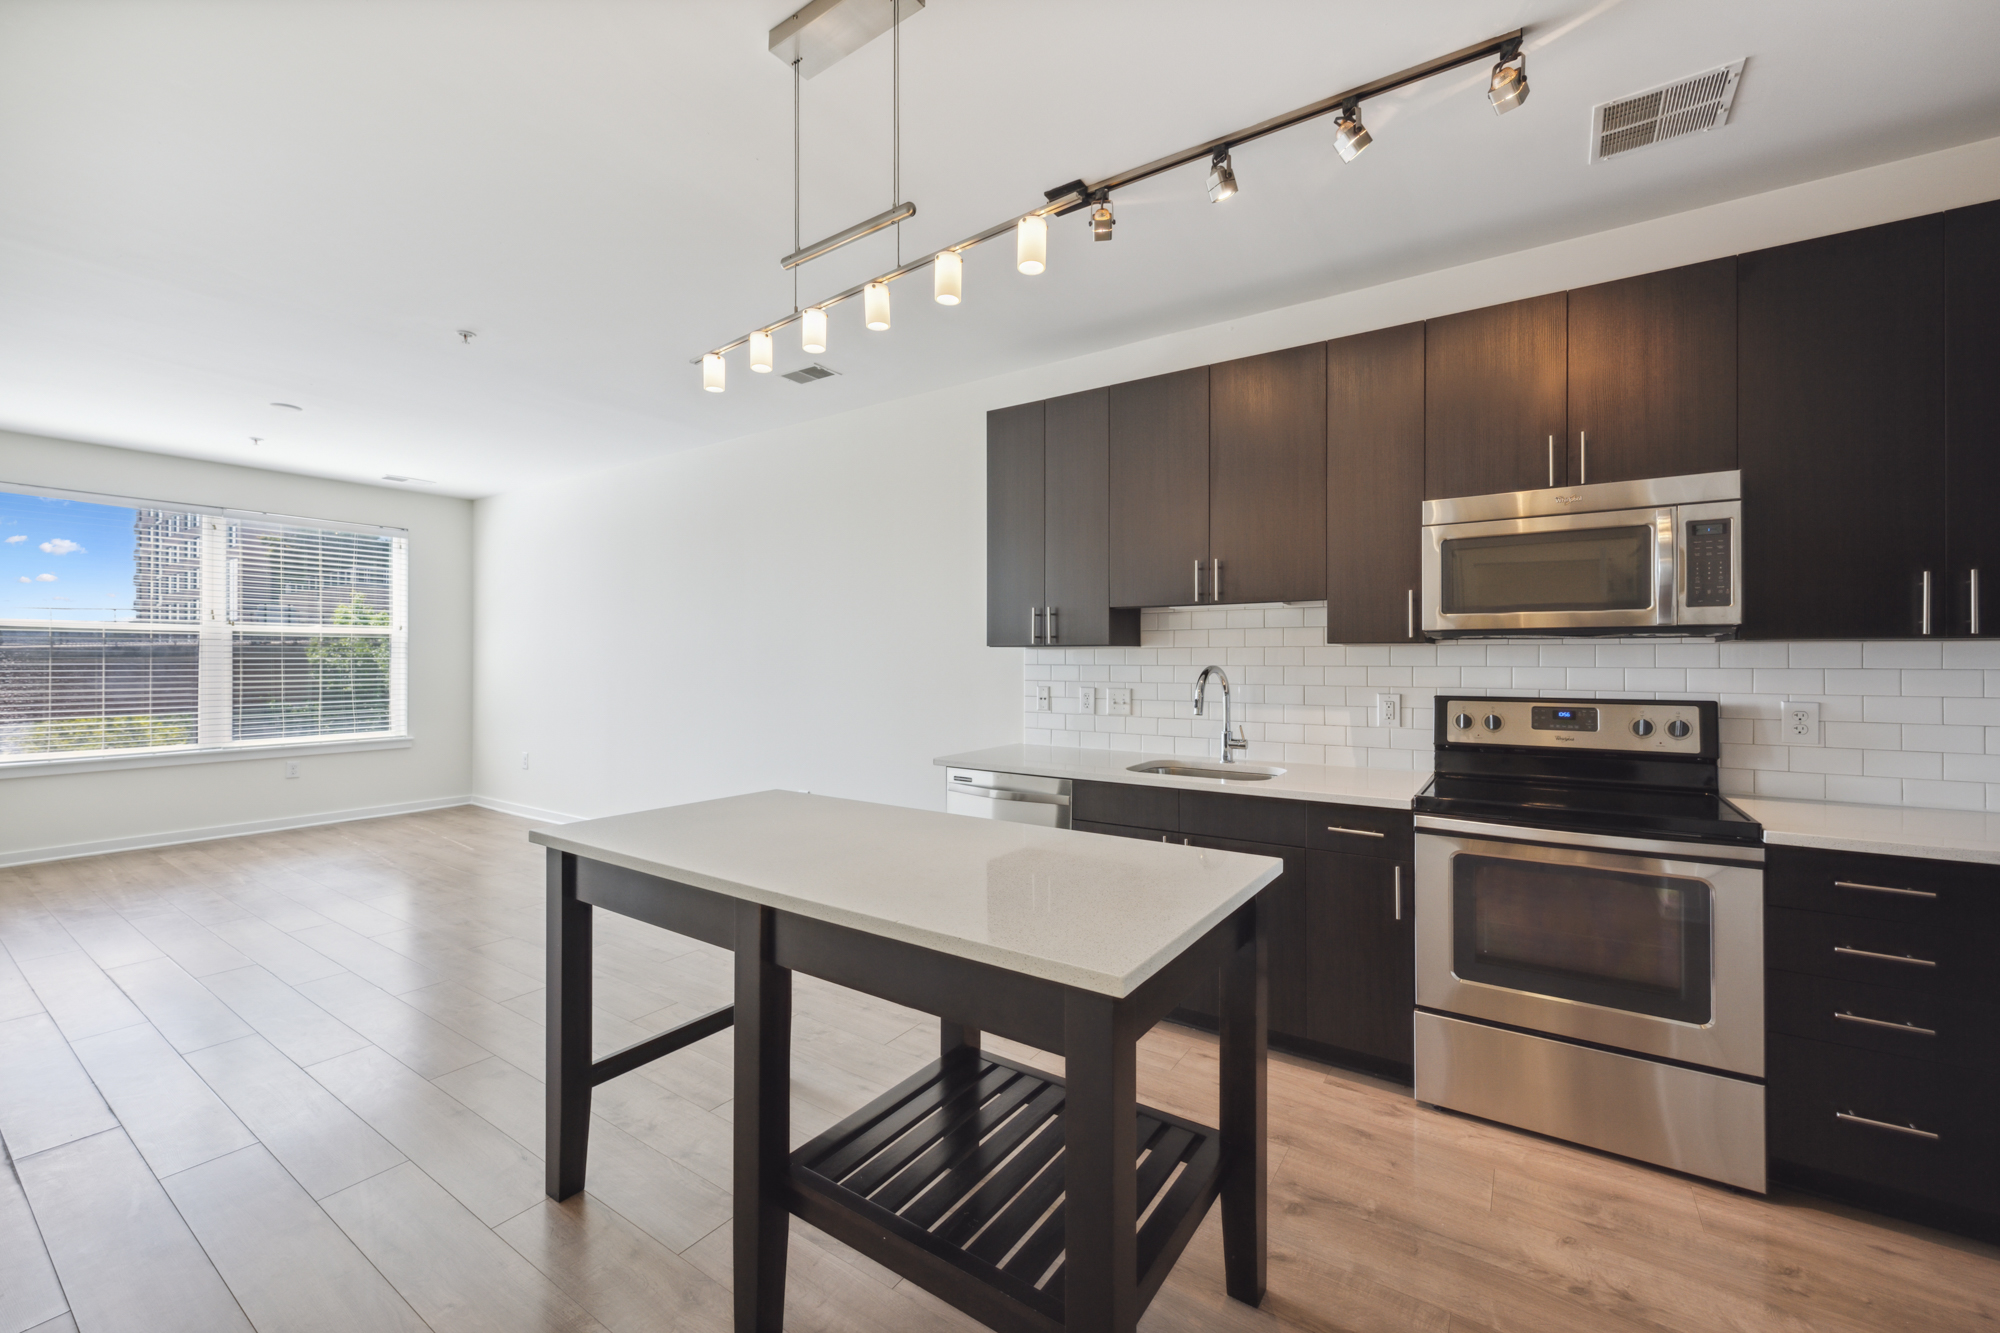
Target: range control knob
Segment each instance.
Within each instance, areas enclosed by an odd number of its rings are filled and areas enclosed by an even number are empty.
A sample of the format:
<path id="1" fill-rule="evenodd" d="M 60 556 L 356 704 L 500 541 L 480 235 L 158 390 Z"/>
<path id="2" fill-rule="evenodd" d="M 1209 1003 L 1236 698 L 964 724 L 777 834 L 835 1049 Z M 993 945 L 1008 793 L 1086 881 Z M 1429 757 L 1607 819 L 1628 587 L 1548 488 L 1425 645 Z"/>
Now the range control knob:
<path id="1" fill-rule="evenodd" d="M 1454 716 L 1453 721 L 1455 727 L 1460 730 L 1469 729 L 1473 724 L 1473 718 L 1469 713 L 1461 712 Z"/>
<path id="2" fill-rule="evenodd" d="M 1643 738 L 1651 735 L 1655 729 L 1655 725 L 1650 719 L 1640 718 L 1632 723 L 1631 729 L 1635 735 Z"/>
<path id="3" fill-rule="evenodd" d="M 1668 724 L 1668 731 L 1671 736 L 1677 739 L 1686 737 L 1689 733 L 1690 727 L 1684 720 L 1676 719 Z"/>
<path id="4" fill-rule="evenodd" d="M 1503 724 L 1503 720 L 1498 713 L 1488 713 L 1484 719 L 1484 726 L 1489 731 L 1498 731 Z"/>

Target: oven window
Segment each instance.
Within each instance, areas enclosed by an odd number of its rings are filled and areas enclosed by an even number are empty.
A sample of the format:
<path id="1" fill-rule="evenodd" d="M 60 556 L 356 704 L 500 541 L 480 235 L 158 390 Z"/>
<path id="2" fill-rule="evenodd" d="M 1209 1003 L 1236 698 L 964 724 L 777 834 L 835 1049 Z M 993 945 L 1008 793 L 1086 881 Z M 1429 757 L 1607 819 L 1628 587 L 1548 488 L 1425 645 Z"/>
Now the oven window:
<path id="1" fill-rule="evenodd" d="M 1711 1019 L 1711 885 L 1699 879 L 1628 872 L 1598 866 L 1463 854 L 1452 858 L 1454 971 L 1464 980 L 1694 1023 Z"/>
<path id="2" fill-rule="evenodd" d="M 1442 576 L 1441 611 L 1448 615 L 1643 609 L 1652 605 L 1652 528 L 1642 525 L 1446 539 L 1441 544 Z"/>

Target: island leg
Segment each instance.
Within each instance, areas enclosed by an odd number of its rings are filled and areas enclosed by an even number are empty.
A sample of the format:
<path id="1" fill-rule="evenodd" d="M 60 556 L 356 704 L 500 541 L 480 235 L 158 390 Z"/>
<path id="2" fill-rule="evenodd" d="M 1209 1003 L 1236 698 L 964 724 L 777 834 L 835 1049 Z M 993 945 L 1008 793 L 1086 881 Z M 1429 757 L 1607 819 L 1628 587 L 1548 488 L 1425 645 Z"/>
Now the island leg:
<path id="1" fill-rule="evenodd" d="M 546 950 L 545 1189 L 548 1197 L 561 1202 L 584 1189 L 591 1100 L 592 908 L 576 897 L 577 856 L 549 848 L 546 860 L 547 907 Z"/>
<path id="2" fill-rule="evenodd" d="M 977 1055 L 981 1045 L 981 1031 L 948 1020 L 940 1019 L 940 1058 L 946 1060 L 961 1052 Z"/>
<path id="3" fill-rule="evenodd" d="M 1267 1032 L 1268 1004 L 1266 916 L 1260 904 L 1253 906 L 1256 922 L 1252 938 L 1239 947 L 1222 968 L 1219 1022 L 1220 1133 L 1226 1173 L 1221 1194 L 1226 1287 L 1230 1297 L 1254 1306 L 1261 1302 L 1266 1288 L 1267 1220 Z"/>
<path id="4" fill-rule="evenodd" d="M 783 1328 L 790 1201 L 789 1170 L 789 1062 L 792 1008 L 791 972 L 774 962 L 774 930 L 777 914 L 773 909 L 738 901 L 735 936 L 735 1006 L 733 1204 L 734 1333 L 778 1333 Z"/>
<path id="5" fill-rule="evenodd" d="M 1065 1328 L 1075 1333 L 1133 1333 L 1140 1313 L 1137 1265 L 1136 1035 L 1119 1002 L 1091 992 L 1069 991 L 1065 999 L 1064 1050 L 1067 1090 L 1063 1112 L 1065 1212 Z"/>

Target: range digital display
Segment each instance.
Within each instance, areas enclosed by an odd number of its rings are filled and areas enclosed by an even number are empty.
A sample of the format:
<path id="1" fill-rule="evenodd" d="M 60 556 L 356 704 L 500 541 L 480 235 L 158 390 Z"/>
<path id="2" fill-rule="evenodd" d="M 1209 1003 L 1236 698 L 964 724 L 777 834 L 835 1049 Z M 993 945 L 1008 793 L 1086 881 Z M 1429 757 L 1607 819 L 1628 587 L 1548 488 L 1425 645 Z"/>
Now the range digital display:
<path id="1" fill-rule="evenodd" d="M 1598 731 L 1598 710 L 1594 707 L 1562 706 L 1534 706 L 1531 715 L 1531 728 L 1537 730 L 1593 732 Z"/>

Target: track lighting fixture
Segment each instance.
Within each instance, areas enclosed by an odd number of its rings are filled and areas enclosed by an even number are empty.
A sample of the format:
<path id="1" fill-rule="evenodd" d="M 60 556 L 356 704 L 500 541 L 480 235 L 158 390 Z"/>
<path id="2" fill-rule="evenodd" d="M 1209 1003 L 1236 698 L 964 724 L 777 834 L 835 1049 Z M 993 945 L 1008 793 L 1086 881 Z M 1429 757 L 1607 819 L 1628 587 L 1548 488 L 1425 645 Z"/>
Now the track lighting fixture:
<path id="1" fill-rule="evenodd" d="M 933 260 L 934 278 L 934 296 L 937 303 L 945 305 L 955 305 L 961 302 L 962 290 L 962 257 L 956 250 L 947 250 L 938 253 Z"/>
<path id="2" fill-rule="evenodd" d="M 1344 162 L 1352 162 L 1372 143 L 1372 135 L 1362 124 L 1359 116 L 1358 103 L 1350 102 L 1343 109 L 1337 122 L 1335 138 L 1335 148 Z"/>
<path id="3" fill-rule="evenodd" d="M 723 356 L 719 353 L 711 352 L 702 357 L 703 386 L 706 391 L 716 393 L 723 392 L 725 387 L 725 364 Z"/>
<path id="4" fill-rule="evenodd" d="M 890 327 L 889 285 L 884 280 L 868 283 L 865 291 L 864 310 L 865 327 L 871 331 L 887 331 Z"/>
<path id="5" fill-rule="evenodd" d="M 809 355 L 825 353 L 827 340 L 827 319 L 825 310 L 820 307 L 811 307 L 803 312 L 801 320 L 801 350 Z"/>
<path id="6" fill-rule="evenodd" d="M 1037 275 L 1044 271 L 1046 263 L 1047 235 L 1047 220 L 1041 214 L 1031 214 L 1020 219 L 1017 225 L 1017 266 L 1020 272 L 1027 275 Z"/>
<path id="7" fill-rule="evenodd" d="M 1216 151 L 1212 158 L 1207 180 L 1207 191 L 1211 203 L 1219 203 L 1235 195 L 1239 191 L 1231 162 L 1230 154 L 1227 147 Z"/>
<path id="8" fill-rule="evenodd" d="M 1093 198 L 1097 206 L 1091 217 L 1093 237 L 1094 241 L 1109 241 L 1113 239 L 1113 229 L 1115 221 L 1111 208 L 1108 191 L 1099 191 Z"/>
<path id="9" fill-rule="evenodd" d="M 1521 50 L 1520 41 L 1514 40 L 1502 51 L 1491 75 L 1488 96 L 1497 114 L 1503 114 L 1523 104 L 1528 96 L 1529 88 L 1525 70 L 1525 53 Z"/>
<path id="10" fill-rule="evenodd" d="M 749 338 L 750 367 L 753 372 L 768 373 L 773 369 L 773 337 L 767 329 L 752 332 Z"/>

